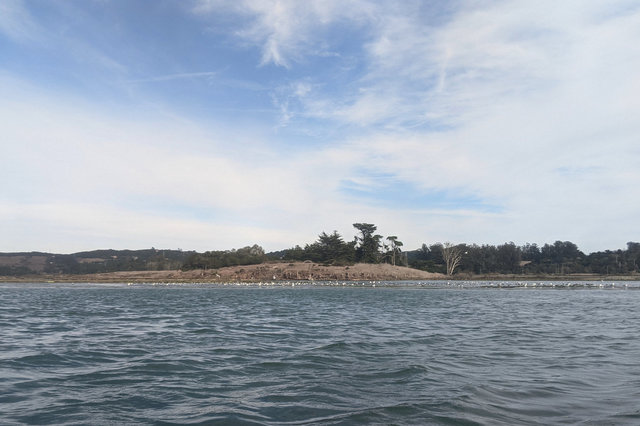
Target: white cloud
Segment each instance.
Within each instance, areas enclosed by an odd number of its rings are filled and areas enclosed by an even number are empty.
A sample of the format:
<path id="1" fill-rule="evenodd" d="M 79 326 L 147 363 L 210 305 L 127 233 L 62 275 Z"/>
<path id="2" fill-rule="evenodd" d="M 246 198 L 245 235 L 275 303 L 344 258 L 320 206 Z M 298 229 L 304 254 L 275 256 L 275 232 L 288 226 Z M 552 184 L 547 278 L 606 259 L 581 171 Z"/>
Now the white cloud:
<path id="1" fill-rule="evenodd" d="M 262 52 L 261 64 L 270 64 L 287 67 L 309 55 L 325 55 L 329 54 L 323 45 L 322 34 L 329 25 L 348 20 L 353 24 L 369 19 L 373 16 L 372 12 L 375 8 L 370 2 L 357 0 L 348 2 L 343 2 L 336 0 L 310 0 L 302 2 L 294 0 L 244 0 L 240 1 L 198 0 L 194 11 L 199 14 L 213 14 L 225 12 L 231 12 L 250 17 L 250 24 L 236 31 L 238 37 L 260 47 Z"/>
<path id="2" fill-rule="evenodd" d="M 366 127 L 366 136 L 348 148 L 360 154 L 362 164 L 407 181 L 417 188 L 461 191 L 503 206 L 503 213 L 486 218 L 472 216 L 462 220 L 450 211 L 447 225 L 438 218 L 429 229 L 445 228 L 453 240 L 487 241 L 487 235 L 516 240 L 575 239 L 587 249 L 621 246 L 625 239 L 633 239 L 633 212 L 640 213 L 637 165 L 640 161 L 636 137 L 640 129 L 637 124 L 640 47 L 632 42 L 640 37 L 640 12 L 636 6 L 619 15 L 608 13 L 611 3 L 545 3 L 501 2 L 473 10 L 460 11 L 451 21 L 435 28 L 421 25 L 420 16 L 390 16 L 380 24 L 380 31 L 368 47 L 371 63 L 361 89 L 339 108 L 331 108 L 336 103 L 318 96 L 306 105 L 308 113 Z M 604 237 L 599 226 L 616 223 Z M 568 167 L 577 171 L 569 176 L 557 171 Z M 381 132 L 370 127 L 377 123 L 387 128 Z M 414 124 L 424 126 L 410 130 Z"/>
<path id="3" fill-rule="evenodd" d="M 229 140 L 238 140 L 238 135 L 218 134 L 186 120 L 169 119 L 165 116 L 127 118 L 79 100 L 54 96 L 14 79 L 0 79 L 0 86 L 9 88 L 0 103 L 0 113 L 5 119 L 0 126 L 4 142 L 1 147 L 0 172 L 4 188 L 0 196 L 3 201 L 3 250 L 46 249 L 40 244 L 30 244 L 31 241 L 47 241 L 70 250 L 94 248 L 98 246 L 130 247 L 161 246 L 176 242 L 173 246 L 194 249 L 222 249 L 247 243 L 259 243 L 270 249 L 277 249 L 312 240 L 322 230 L 339 225 L 352 210 L 335 198 L 342 175 L 349 169 L 340 170 L 339 165 L 328 163 L 323 152 L 310 156 L 284 153 L 258 144 L 230 146 Z"/>
<path id="4" fill-rule="evenodd" d="M 223 223 L 168 216 L 162 213 L 137 212 L 109 205 L 66 202 L 54 202 L 14 205 L 3 205 L 0 209 L 0 221 L 12 226 L 2 230 L 5 241 L 3 250 L 21 250 L 35 248 L 42 251 L 70 253 L 89 249 L 108 248 L 130 248 L 135 249 L 152 247 L 163 248 L 178 248 L 204 250 L 237 248 L 255 243 L 272 245 L 281 243 L 282 236 L 279 230 L 269 230 L 255 226 L 238 224 L 231 226 Z"/>
<path id="5" fill-rule="evenodd" d="M 234 33 L 238 40 L 261 48 L 256 64 L 274 64 L 294 70 L 309 55 L 327 54 L 333 48 L 324 37 L 338 24 L 362 29 L 357 75 L 341 85 L 322 75 L 292 73 L 273 83 L 275 100 L 282 113 L 282 135 L 294 125 L 304 128 L 309 117 L 318 125 L 346 132 L 303 150 L 288 150 L 248 122 L 243 128 L 227 129 L 218 123 L 193 122 L 165 106 L 170 115 L 154 111 L 127 117 L 127 112 L 116 112 L 1 76 L 0 131 L 3 136 L 0 176 L 5 184 L 1 214 L 8 248 L 42 249 L 38 233 L 52 241 L 65 239 L 73 249 L 95 248 L 93 244 L 136 247 L 159 246 L 205 249 L 227 248 L 257 242 L 272 250 L 312 241 L 319 232 L 336 229 L 349 238 L 353 221 L 377 223 L 380 233 L 398 235 L 409 250 L 423 242 L 446 241 L 487 243 L 571 240 L 587 251 L 618 247 L 639 237 L 632 234 L 640 211 L 640 150 L 637 144 L 640 79 L 640 10 L 633 2 L 526 2 L 522 1 L 482 2 L 442 17 L 419 2 L 255 1 L 198 1 L 195 11 L 205 17 L 231 13 L 244 18 Z M 393 206 L 393 196 L 401 197 L 403 189 L 427 198 L 438 191 L 481 200 L 497 208 L 485 210 L 467 206 Z M 373 173 L 406 185 L 387 199 L 374 199 L 381 186 Z M 371 191 L 371 200 L 351 198 L 342 188 L 347 180 Z M 149 81 L 210 77 L 209 73 L 159 74 Z M 0 31 L 20 39 L 19 31 L 0 15 Z M 20 3 L 12 2 L 1 6 L 18 16 Z M 354 59 L 340 57 L 347 68 Z M 127 74 L 125 65 L 113 69 Z"/>

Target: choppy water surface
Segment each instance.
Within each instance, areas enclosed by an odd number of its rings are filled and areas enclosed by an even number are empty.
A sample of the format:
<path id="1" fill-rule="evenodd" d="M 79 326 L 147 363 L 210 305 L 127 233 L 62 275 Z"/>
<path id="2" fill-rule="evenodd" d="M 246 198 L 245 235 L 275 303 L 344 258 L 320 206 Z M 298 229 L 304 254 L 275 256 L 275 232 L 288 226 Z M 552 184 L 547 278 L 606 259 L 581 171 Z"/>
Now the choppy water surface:
<path id="1" fill-rule="evenodd" d="M 0 284 L 0 424 L 428 424 L 459 425 L 640 424 L 640 293 L 637 282 L 627 286 L 565 290 L 532 288 L 427 288 L 411 286 L 323 287 L 260 287 L 51 284 Z"/>

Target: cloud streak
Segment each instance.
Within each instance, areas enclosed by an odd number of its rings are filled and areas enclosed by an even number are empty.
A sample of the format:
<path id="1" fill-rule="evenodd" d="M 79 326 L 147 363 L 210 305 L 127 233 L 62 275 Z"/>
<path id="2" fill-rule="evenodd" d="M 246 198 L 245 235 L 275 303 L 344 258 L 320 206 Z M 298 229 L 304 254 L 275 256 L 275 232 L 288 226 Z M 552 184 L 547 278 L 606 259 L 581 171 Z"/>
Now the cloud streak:
<path id="1" fill-rule="evenodd" d="M 233 2 L 214 0 L 200 0 L 196 4 L 193 12 L 204 15 L 223 12 L 239 14 L 248 18 L 248 24 L 235 30 L 235 35 L 241 39 L 261 47 L 261 65 L 271 64 L 288 68 L 298 61 L 302 61 L 306 56 L 313 55 L 323 56 L 332 54 L 321 42 L 322 34 L 326 34 L 327 29 L 337 23 L 358 24 L 372 18 L 375 7 L 369 2 L 356 0 L 347 3 L 334 0 L 323 1 L 315 0 L 300 2 L 293 0 L 268 0 L 264 1 L 248 0 Z"/>
<path id="2" fill-rule="evenodd" d="M 161 82 L 178 80 L 189 79 L 194 79 L 203 78 L 208 80 L 214 78 L 220 74 L 217 72 L 191 72 L 187 73 L 183 73 L 163 75 L 145 78 L 133 80 L 128 81 L 134 83 L 149 82 Z"/>
<path id="3" fill-rule="evenodd" d="M 0 3 L 0 32 L 13 39 L 21 43 L 27 43 L 32 42 L 40 37 L 40 29 L 21 0 L 8 0 Z"/>
<path id="4" fill-rule="evenodd" d="M 189 24 L 172 27 L 178 37 L 194 37 L 190 27 L 200 25 L 197 55 L 178 47 L 169 66 L 156 69 L 143 50 L 153 43 L 132 46 L 129 52 L 142 55 L 140 60 L 113 59 L 119 65 L 72 68 L 81 83 L 98 76 L 116 91 L 114 104 L 103 104 L 90 93 L 64 91 L 19 75 L 7 64 L 0 75 L 2 125 L 2 179 L 13 183 L 2 191 L 7 250 L 28 249 L 21 241 L 65 240 L 67 249 L 87 249 L 86 244 L 141 247 L 163 243 L 188 249 L 223 249 L 257 242 L 272 250 L 312 241 L 319 232 L 336 229 L 350 239 L 353 221 L 376 222 L 381 232 L 398 235 L 408 249 L 439 240 L 485 243 L 575 241 L 584 251 L 618 247 L 639 237 L 632 234 L 640 209 L 638 133 L 640 47 L 630 41 L 640 39 L 640 8 L 632 2 L 484 2 L 474 5 L 445 2 L 224 1 L 200 0 L 178 16 Z M 6 38 L 22 44 L 17 23 L 39 26 L 18 2 L 8 3 L 12 18 L 0 18 L 0 29 Z M 90 43 L 85 46 L 97 58 L 112 58 L 113 52 Z M 52 51 L 80 38 L 75 32 L 52 41 Z M 30 225 L 45 237 L 24 236 Z M 225 71 L 176 72 L 192 69 Z"/>

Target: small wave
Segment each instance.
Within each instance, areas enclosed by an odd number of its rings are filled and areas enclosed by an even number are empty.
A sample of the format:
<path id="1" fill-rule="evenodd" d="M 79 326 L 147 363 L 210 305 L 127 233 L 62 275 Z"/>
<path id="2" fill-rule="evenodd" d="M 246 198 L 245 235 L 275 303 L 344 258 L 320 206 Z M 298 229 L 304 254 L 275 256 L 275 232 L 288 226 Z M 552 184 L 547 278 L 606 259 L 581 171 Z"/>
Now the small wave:
<path id="1" fill-rule="evenodd" d="M 342 288 L 253 290 L 204 287 L 185 289 L 173 288 L 169 299 L 164 288 L 141 289 L 135 298 L 128 287 L 106 290 L 84 285 L 11 289 L 13 311 L 0 310 L 0 354 L 2 421 L 6 423 L 93 424 L 153 423 L 158 424 L 455 424 L 466 425 L 559 424 L 636 424 L 640 422 L 638 380 L 640 369 L 633 354 L 640 353 L 638 314 L 639 292 L 598 291 L 587 289 L 569 292 L 487 289 L 388 288 L 362 291 Z M 81 301 L 92 309 L 77 309 Z"/>
<path id="2" fill-rule="evenodd" d="M 404 383 L 428 375 L 430 371 L 426 366 L 420 365 L 411 365 L 392 369 L 374 369 L 365 373 L 356 374 L 354 377 L 360 380 L 370 380 L 376 382 L 382 382 L 389 381 L 399 383 Z"/>
<path id="3" fill-rule="evenodd" d="M 189 330 L 189 333 L 196 334 L 215 334 L 219 332 L 215 329 L 213 328 L 199 328 L 197 329 L 193 329 Z"/>
<path id="4" fill-rule="evenodd" d="M 45 367 L 49 368 L 54 367 L 61 367 L 78 365 L 79 363 L 71 358 L 51 352 L 45 352 L 41 353 L 23 356 L 10 361 L 15 367 L 26 367 L 41 368 Z"/>

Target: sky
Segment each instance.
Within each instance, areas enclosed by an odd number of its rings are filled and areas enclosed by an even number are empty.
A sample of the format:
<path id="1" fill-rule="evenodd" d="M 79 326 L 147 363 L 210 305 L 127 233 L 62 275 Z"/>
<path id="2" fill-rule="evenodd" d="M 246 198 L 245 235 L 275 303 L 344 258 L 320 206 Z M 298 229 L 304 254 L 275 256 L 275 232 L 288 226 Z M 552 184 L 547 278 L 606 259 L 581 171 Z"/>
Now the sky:
<path id="1" fill-rule="evenodd" d="M 354 238 L 356 221 L 376 224 L 382 236 L 396 235 L 406 250 L 437 242 L 489 244 L 574 242 L 585 252 L 624 248 L 628 241 L 640 241 L 640 3 L 636 0 L 445 1 L 297 0 L 1 0 L 0 5 L 0 251 L 43 251 L 66 253 L 103 248 L 167 248 L 199 251 L 238 248 L 257 243 L 270 252 L 313 242 L 321 232 L 337 230 L 347 240 Z"/>

